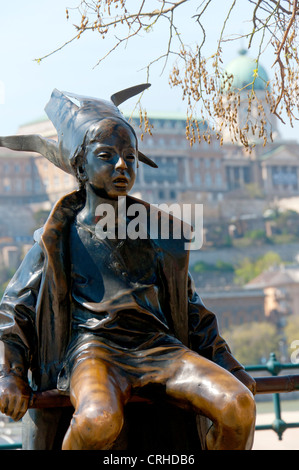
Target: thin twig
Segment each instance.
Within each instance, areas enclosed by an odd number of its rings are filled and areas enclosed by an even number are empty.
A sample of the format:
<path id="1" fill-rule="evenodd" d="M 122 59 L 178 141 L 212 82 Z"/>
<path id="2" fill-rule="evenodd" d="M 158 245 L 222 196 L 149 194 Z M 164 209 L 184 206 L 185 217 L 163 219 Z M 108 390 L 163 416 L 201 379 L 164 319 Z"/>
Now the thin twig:
<path id="1" fill-rule="evenodd" d="M 75 35 L 77 36 L 75 36 L 66 42 L 61 46 L 49 53 L 41 57 L 41 58 L 35 59 L 33 60 L 39 63 L 44 59 L 45 59 L 56 53 L 61 50 L 76 39 L 78 39 L 78 34 Z"/>
<path id="2" fill-rule="evenodd" d="M 97 67 L 100 63 L 104 60 L 115 50 L 124 42 L 137 35 L 139 35 L 138 34 L 142 27 L 142 24 L 140 24 L 137 30 L 132 33 L 128 35 L 124 38 L 120 39 L 116 38 L 118 42 L 103 56 L 100 58 L 94 66 L 93 68 Z"/>
<path id="3" fill-rule="evenodd" d="M 248 50 L 251 46 L 252 40 L 255 34 L 256 30 L 256 19 L 257 21 L 256 14 L 258 9 L 262 1 L 263 0 L 258 0 L 258 1 L 254 9 L 253 14 L 253 30 L 251 34 L 248 46 Z"/>

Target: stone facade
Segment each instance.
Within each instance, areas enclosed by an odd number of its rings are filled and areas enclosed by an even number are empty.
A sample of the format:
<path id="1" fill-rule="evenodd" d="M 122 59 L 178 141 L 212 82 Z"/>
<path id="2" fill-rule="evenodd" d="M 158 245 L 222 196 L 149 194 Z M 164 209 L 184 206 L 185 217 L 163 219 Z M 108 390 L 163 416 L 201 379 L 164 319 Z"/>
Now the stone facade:
<path id="1" fill-rule="evenodd" d="M 243 289 L 235 289 L 210 291 L 204 290 L 201 292 L 201 296 L 206 307 L 216 313 L 220 331 L 222 331 L 244 323 L 265 321 L 264 307 L 265 297 L 264 291 L 258 289 L 250 291 L 246 291 Z"/>

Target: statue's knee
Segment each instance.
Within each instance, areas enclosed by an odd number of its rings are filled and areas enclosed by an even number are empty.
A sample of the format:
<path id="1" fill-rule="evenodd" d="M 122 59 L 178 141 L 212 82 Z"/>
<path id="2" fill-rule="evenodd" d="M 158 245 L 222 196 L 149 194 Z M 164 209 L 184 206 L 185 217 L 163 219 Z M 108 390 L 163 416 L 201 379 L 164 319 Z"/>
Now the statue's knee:
<path id="1" fill-rule="evenodd" d="M 248 421 L 250 422 L 255 421 L 256 411 L 256 407 L 255 400 L 253 395 L 249 390 L 245 389 L 244 391 L 238 393 L 236 397 L 236 401 L 237 411 L 239 411 L 241 416 L 244 421 Z"/>
<path id="2" fill-rule="evenodd" d="M 83 442 L 87 449 L 108 449 L 111 447 L 121 431 L 123 424 L 123 415 L 120 411 L 115 412 L 106 410 L 95 406 L 89 406 L 79 413 L 75 413 L 72 419 L 71 426 L 73 430 L 78 436 L 81 442 Z"/>
<path id="3" fill-rule="evenodd" d="M 222 425 L 226 427 L 232 428 L 238 430 L 238 433 L 242 429 L 247 430 L 251 429 L 252 426 L 254 426 L 255 422 L 256 407 L 254 398 L 252 394 L 249 390 L 245 389 L 236 391 L 230 394 L 229 398 L 222 409 L 221 416 Z"/>

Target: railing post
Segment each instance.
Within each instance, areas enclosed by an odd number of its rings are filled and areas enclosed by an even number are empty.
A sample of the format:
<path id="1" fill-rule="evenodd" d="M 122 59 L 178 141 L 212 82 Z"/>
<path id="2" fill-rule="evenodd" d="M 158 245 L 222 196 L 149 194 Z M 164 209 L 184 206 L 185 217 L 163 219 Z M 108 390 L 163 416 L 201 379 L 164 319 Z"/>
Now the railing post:
<path id="1" fill-rule="evenodd" d="M 287 424 L 282 420 L 281 415 L 281 409 L 280 394 L 276 393 L 273 396 L 273 402 L 275 417 L 275 419 L 272 424 L 273 430 L 277 433 L 279 440 L 283 440 L 282 439 L 283 432 L 287 429 Z M 282 368 L 280 363 L 277 359 L 275 353 L 271 353 L 268 361 L 266 365 L 268 370 L 273 376 L 277 376 L 280 372 Z"/>
<path id="2" fill-rule="evenodd" d="M 266 365 L 267 369 L 273 376 L 277 376 L 280 372 L 282 368 L 281 365 L 282 364 L 278 361 L 277 360 L 275 353 L 271 353 L 268 361 Z"/>
<path id="3" fill-rule="evenodd" d="M 277 433 L 279 440 L 282 440 L 282 436 L 284 432 L 287 428 L 288 427 L 284 420 L 282 420 L 281 416 L 280 395 L 278 394 L 273 394 L 273 402 L 275 414 L 275 419 L 272 424 L 273 430 Z"/>

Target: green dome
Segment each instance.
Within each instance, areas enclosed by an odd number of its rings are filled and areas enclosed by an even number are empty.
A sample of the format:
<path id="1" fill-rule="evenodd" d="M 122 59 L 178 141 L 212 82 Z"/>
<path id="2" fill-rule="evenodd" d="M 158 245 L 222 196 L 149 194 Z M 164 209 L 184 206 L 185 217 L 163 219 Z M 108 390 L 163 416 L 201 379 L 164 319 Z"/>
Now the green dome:
<path id="1" fill-rule="evenodd" d="M 224 71 L 229 75 L 233 75 L 232 88 L 237 89 L 250 88 L 252 82 L 254 78 L 254 71 L 256 68 L 256 61 L 253 59 L 247 56 L 247 51 L 243 49 L 240 52 L 238 57 L 230 62 Z M 260 90 L 265 90 L 268 80 L 268 76 L 264 68 L 260 64 L 258 67 L 258 76 L 255 81 L 254 86 L 255 91 Z"/>

